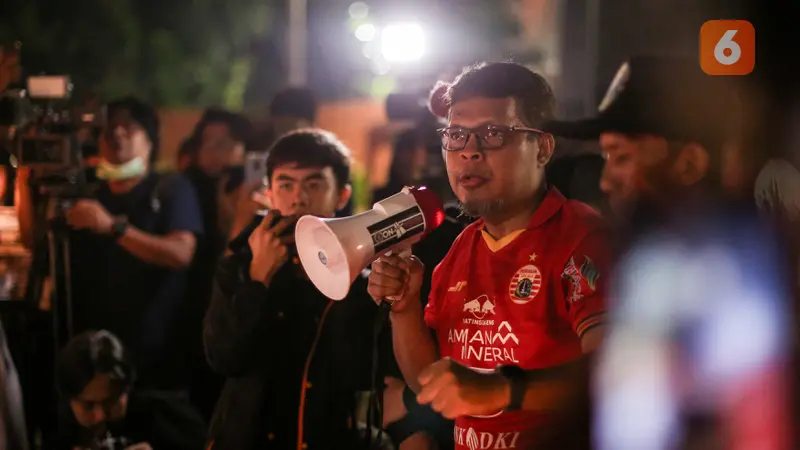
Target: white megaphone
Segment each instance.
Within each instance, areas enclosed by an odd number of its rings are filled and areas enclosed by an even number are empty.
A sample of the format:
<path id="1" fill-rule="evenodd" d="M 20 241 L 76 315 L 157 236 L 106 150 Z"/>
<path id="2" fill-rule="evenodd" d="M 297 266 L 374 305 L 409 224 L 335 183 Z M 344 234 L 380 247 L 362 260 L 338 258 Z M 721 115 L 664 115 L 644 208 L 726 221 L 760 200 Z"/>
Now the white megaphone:
<path id="1" fill-rule="evenodd" d="M 333 300 L 343 300 L 348 293 L 351 285 L 358 275 L 378 257 L 402 246 L 409 246 L 440 225 L 445 219 L 443 205 L 437 196 L 425 187 L 405 187 L 398 193 L 375 204 L 371 210 L 350 217 L 331 219 L 324 219 L 309 215 L 301 217 L 296 224 L 295 239 L 299 258 L 308 277 L 321 293 Z"/>

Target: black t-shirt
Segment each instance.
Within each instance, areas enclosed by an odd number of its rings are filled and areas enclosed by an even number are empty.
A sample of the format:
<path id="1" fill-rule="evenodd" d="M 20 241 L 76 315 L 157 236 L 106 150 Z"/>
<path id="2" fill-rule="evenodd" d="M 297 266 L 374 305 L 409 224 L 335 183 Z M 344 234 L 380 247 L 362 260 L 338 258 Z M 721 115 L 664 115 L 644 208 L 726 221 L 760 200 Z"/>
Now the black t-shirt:
<path id="1" fill-rule="evenodd" d="M 107 329 L 119 337 L 132 354 L 142 386 L 165 389 L 181 387 L 184 381 L 182 354 L 184 339 L 179 323 L 181 313 L 185 308 L 187 281 L 187 271 L 156 266 L 139 259 L 121 246 L 111 236 L 102 236 L 86 231 L 72 231 L 71 236 L 71 269 L 73 288 L 73 312 L 75 333 L 90 329 Z M 199 235 L 203 229 L 196 195 L 191 185 L 183 176 L 151 174 L 129 192 L 121 195 L 113 194 L 105 184 L 99 188 L 96 198 L 112 215 L 126 217 L 131 225 L 146 233 L 161 236 L 177 231 L 189 231 Z"/>

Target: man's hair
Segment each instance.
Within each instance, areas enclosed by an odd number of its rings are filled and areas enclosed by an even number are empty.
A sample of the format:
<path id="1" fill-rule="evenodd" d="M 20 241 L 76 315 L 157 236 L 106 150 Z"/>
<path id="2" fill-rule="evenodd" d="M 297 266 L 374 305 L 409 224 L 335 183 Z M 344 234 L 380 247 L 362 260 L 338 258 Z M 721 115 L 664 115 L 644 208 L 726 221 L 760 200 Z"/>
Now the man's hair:
<path id="1" fill-rule="evenodd" d="M 279 167 L 289 164 L 296 164 L 295 168 L 331 167 L 335 177 L 338 189 L 343 189 L 349 181 L 350 175 L 350 165 L 351 151 L 330 132 L 319 129 L 308 128 L 294 131 L 287 134 L 278 139 L 269 150 L 266 162 L 266 171 L 267 179 L 271 182 L 274 171 Z"/>
<path id="2" fill-rule="evenodd" d="M 312 124 L 315 122 L 317 110 L 317 102 L 315 96 L 309 89 L 301 88 L 287 88 L 277 93 L 271 101 L 269 110 L 271 116 L 299 117 L 307 120 Z"/>
<path id="3" fill-rule="evenodd" d="M 154 107 L 132 96 L 128 96 L 122 98 L 110 101 L 107 105 L 107 116 L 112 117 L 116 111 L 121 110 L 128 111 L 134 121 L 136 121 L 143 129 L 151 142 L 152 146 L 149 163 L 154 163 L 157 159 L 160 149 L 160 123 L 157 111 Z"/>
<path id="4" fill-rule="evenodd" d="M 118 338 L 106 330 L 86 331 L 73 338 L 60 353 L 57 364 L 57 378 L 59 392 L 69 398 L 73 398 L 80 394 L 97 375 L 107 375 L 117 387 L 127 390 L 132 386 L 135 379 L 135 373 L 127 352 Z"/>
<path id="5" fill-rule="evenodd" d="M 465 68 L 450 86 L 445 94 L 445 100 L 450 107 L 460 101 L 478 97 L 497 99 L 512 97 L 516 100 L 519 118 L 529 127 L 539 127 L 544 121 L 552 119 L 555 113 L 555 97 L 550 86 L 542 76 L 517 63 L 506 62 L 482 63 Z"/>

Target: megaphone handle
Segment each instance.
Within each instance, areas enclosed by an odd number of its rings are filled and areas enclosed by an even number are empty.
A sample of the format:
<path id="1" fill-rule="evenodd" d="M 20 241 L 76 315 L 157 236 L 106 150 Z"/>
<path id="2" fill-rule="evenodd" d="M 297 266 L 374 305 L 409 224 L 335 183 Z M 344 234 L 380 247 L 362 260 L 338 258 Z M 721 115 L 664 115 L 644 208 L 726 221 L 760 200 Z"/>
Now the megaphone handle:
<path id="1" fill-rule="evenodd" d="M 401 258 L 405 259 L 410 257 L 412 254 L 412 250 L 410 246 L 401 249 L 397 251 L 397 255 Z M 385 297 L 380 306 L 389 310 L 391 309 L 392 303 L 399 300 L 399 298 L 389 297 Z M 384 254 L 387 256 L 395 254 L 395 251 L 389 251 Z"/>

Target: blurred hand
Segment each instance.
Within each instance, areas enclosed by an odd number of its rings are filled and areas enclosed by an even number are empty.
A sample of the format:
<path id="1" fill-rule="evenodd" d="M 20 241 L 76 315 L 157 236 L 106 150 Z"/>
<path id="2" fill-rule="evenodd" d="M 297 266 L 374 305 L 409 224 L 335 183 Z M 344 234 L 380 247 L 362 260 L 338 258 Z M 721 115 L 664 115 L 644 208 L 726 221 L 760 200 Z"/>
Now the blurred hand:
<path id="1" fill-rule="evenodd" d="M 250 267 L 250 276 L 252 280 L 260 282 L 268 286 L 273 276 L 288 259 L 288 246 L 294 244 L 294 235 L 284 236 L 279 235 L 289 226 L 296 221 L 296 217 L 285 217 L 280 219 L 273 228 L 272 224 L 276 217 L 281 217 L 277 211 L 271 210 L 263 219 L 260 225 L 253 231 L 248 240 L 253 257 Z"/>
<path id="2" fill-rule="evenodd" d="M 386 299 L 392 303 L 392 311 L 398 313 L 406 310 L 410 307 L 420 307 L 419 297 L 424 271 L 424 266 L 420 260 L 414 256 L 403 258 L 397 255 L 388 255 L 380 258 L 372 264 L 372 270 L 369 277 L 368 292 L 376 303 L 380 303 Z"/>
<path id="3" fill-rule="evenodd" d="M 110 234 L 114 222 L 114 218 L 97 200 L 81 199 L 76 202 L 66 213 L 66 219 L 68 224 L 75 229 L 87 229 L 98 234 Z"/>
<path id="4" fill-rule="evenodd" d="M 479 373 L 455 362 L 448 358 L 444 358 L 431 365 L 422 372 L 418 379 L 421 389 L 417 397 L 418 404 L 430 404 L 433 409 L 448 419 L 469 415 L 487 415 L 495 413 L 506 407 L 510 398 L 510 389 L 506 380 L 503 376 L 496 373 Z"/>
<path id="5" fill-rule="evenodd" d="M 404 381 L 393 377 L 385 377 L 386 386 L 383 392 L 383 399 L 384 403 L 383 410 L 383 429 L 391 424 L 402 419 L 407 413 L 403 400 L 403 392 L 406 385 Z"/>

